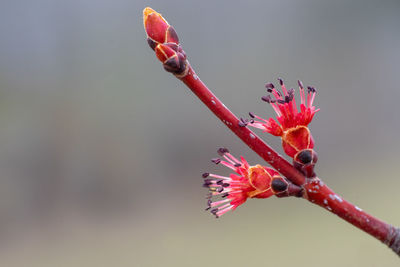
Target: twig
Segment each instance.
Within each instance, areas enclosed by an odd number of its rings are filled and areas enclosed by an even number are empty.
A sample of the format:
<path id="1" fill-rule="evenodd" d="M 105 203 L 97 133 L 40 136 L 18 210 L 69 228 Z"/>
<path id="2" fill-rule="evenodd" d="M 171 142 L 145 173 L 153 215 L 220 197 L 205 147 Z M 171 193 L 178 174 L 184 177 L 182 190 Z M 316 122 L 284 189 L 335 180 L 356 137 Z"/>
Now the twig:
<path id="1" fill-rule="evenodd" d="M 370 215 L 354 205 L 348 202 L 338 195 L 321 181 L 318 177 L 306 178 L 303 174 L 256 135 L 256 134 L 246 127 L 246 122 L 238 119 L 207 87 L 200 79 L 188 62 L 185 53 L 180 46 L 178 37 L 175 31 L 161 15 L 150 8 L 144 9 L 144 21 L 149 45 L 153 49 L 167 71 L 171 72 L 187 86 L 219 119 L 247 145 L 274 168 L 288 179 L 292 183 L 302 188 L 302 197 L 322 207 L 331 212 L 384 243 L 400 256 L 400 229 L 384 222 Z"/>

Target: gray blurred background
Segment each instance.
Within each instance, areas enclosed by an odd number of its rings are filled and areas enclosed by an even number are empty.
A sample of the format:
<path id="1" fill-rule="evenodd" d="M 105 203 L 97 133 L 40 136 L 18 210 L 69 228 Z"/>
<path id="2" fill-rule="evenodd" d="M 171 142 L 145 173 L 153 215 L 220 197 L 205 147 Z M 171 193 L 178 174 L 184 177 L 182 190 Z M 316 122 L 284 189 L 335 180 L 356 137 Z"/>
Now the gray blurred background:
<path id="1" fill-rule="evenodd" d="M 323 1 L 319 0 L 263 1 L 226 1 L 57 0 L 2 0 L 0 6 L 0 266 L 139 266 L 399 266 L 399 259 L 390 250 L 359 230 L 320 208 L 298 199 L 250 200 L 234 212 L 218 220 L 204 211 L 206 190 L 202 186 L 201 172 L 208 171 L 229 174 L 225 168 L 213 166 L 210 161 L 219 146 L 226 146 L 236 155 L 244 155 L 250 163 L 262 163 L 261 159 L 251 151 L 209 112 L 182 83 L 164 71 L 146 42 L 142 22 L 142 8 L 149 6 L 162 13 L 177 31 L 191 63 L 204 82 L 239 116 L 246 116 L 248 110 L 267 117 L 274 111 L 259 99 L 265 93 L 264 84 L 282 76 L 288 86 L 295 87 L 297 79 L 318 89 L 316 105 L 321 108 L 311 126 L 320 160 L 317 170 L 320 177 L 345 198 L 382 219 L 400 226 L 399 164 L 400 96 L 400 1 Z M 271 144 L 281 152 L 279 140 L 260 133 Z"/>

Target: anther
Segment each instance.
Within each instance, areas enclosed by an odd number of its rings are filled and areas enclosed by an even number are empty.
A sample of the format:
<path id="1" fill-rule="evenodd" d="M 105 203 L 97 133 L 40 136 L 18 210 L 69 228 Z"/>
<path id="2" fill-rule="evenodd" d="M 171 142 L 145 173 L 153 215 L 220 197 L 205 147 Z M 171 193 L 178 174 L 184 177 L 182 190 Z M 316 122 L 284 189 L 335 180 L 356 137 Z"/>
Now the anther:
<path id="1" fill-rule="evenodd" d="M 268 89 L 274 89 L 275 88 L 273 84 L 272 83 L 268 83 L 264 86 Z"/>
<path id="2" fill-rule="evenodd" d="M 242 127 L 246 127 L 248 123 L 248 121 L 242 118 L 241 117 L 239 123 L 238 121 L 238 126 Z"/>
<path id="3" fill-rule="evenodd" d="M 280 104 L 284 104 L 287 102 L 285 100 L 279 99 L 276 101 Z"/>
<path id="4" fill-rule="evenodd" d="M 298 84 L 301 89 L 304 89 L 303 83 L 299 80 L 298 79 Z"/>
<path id="5" fill-rule="evenodd" d="M 283 80 L 280 78 L 278 78 L 278 80 L 281 86 L 283 85 Z"/>
<path id="6" fill-rule="evenodd" d="M 251 118 L 255 118 L 255 117 L 254 113 L 250 112 L 249 111 L 249 115 Z"/>
<path id="7" fill-rule="evenodd" d="M 215 190 L 219 193 L 220 193 L 225 190 L 224 189 L 223 187 L 220 187 Z"/>
<path id="8" fill-rule="evenodd" d="M 248 124 L 241 122 L 243 121 L 239 121 L 238 124 L 239 127 L 246 127 L 247 125 Z"/>
<path id="9" fill-rule="evenodd" d="M 205 182 L 203 185 L 204 188 L 208 188 L 212 183 L 208 182 Z"/>
<path id="10" fill-rule="evenodd" d="M 269 103 L 271 103 L 271 96 L 269 95 L 267 96 L 262 96 L 261 99 L 266 102 Z"/>
<path id="11" fill-rule="evenodd" d="M 218 149 L 217 152 L 220 156 L 223 156 L 225 153 L 229 153 L 229 150 L 226 148 L 222 147 Z"/>
<path id="12" fill-rule="evenodd" d="M 210 174 L 206 172 L 207 173 L 203 173 L 202 176 L 203 178 L 207 178 Z"/>
<path id="13" fill-rule="evenodd" d="M 314 92 L 312 93 L 316 92 L 315 88 L 313 87 L 308 86 L 307 89 L 308 87 L 308 92 Z"/>
<path id="14" fill-rule="evenodd" d="M 228 183 L 223 183 L 222 186 L 225 187 L 229 187 L 231 185 Z"/>
<path id="15" fill-rule="evenodd" d="M 218 185 L 222 185 L 223 183 L 223 179 L 221 179 L 217 181 L 216 184 Z"/>
<path id="16" fill-rule="evenodd" d="M 213 158 L 211 161 L 216 164 L 219 164 L 221 161 L 221 159 L 217 158 Z"/>
<path id="17" fill-rule="evenodd" d="M 229 194 L 228 192 L 223 194 L 222 193 L 221 197 L 224 198 L 230 195 Z"/>

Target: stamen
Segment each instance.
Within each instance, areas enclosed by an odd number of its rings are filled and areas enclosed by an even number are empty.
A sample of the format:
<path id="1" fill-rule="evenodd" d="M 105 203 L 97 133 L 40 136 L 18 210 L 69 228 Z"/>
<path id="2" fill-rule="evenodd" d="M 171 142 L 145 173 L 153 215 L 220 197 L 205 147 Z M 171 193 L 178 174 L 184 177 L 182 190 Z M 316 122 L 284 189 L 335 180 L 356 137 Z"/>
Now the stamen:
<path id="1" fill-rule="evenodd" d="M 241 162 L 231 154 L 230 153 L 226 153 L 227 158 L 228 157 L 233 161 L 237 163 L 240 163 L 241 165 Z"/>
<path id="2" fill-rule="evenodd" d="M 282 79 L 280 78 L 278 78 L 278 80 L 281 86 L 283 92 L 285 96 L 288 94 L 286 88 Z"/>
<path id="3" fill-rule="evenodd" d="M 231 209 L 235 206 L 234 205 L 230 205 L 230 206 L 222 210 L 221 210 L 215 214 L 217 217 L 217 218 L 221 216 L 227 212 L 231 210 L 233 210 Z"/>
<path id="4" fill-rule="evenodd" d="M 227 177 L 219 175 L 213 174 L 209 174 L 209 176 L 217 179 L 232 180 L 228 177 Z"/>
<path id="5" fill-rule="evenodd" d="M 202 176 L 204 178 L 208 177 L 210 174 L 206 172 L 207 173 L 203 173 Z"/>

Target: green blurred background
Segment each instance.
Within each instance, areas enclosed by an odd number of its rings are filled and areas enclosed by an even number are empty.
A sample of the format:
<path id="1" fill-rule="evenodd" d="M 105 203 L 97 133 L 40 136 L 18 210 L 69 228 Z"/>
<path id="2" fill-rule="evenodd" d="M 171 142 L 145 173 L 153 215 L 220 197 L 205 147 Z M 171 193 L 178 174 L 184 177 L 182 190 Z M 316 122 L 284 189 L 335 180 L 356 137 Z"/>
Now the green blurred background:
<path id="1" fill-rule="evenodd" d="M 295 87 L 297 79 L 317 88 L 316 105 L 322 108 L 311 125 L 319 156 L 318 175 L 345 198 L 382 219 L 400 226 L 399 164 L 400 96 L 400 1 L 390 1 L 334 1 L 308 0 L 274 1 L 82 0 L 2 0 L 0 6 L 0 266 L 97 266 L 328 266 L 400 266 L 399 258 L 376 240 L 324 210 L 299 199 L 250 200 L 234 212 L 217 220 L 204 210 L 206 189 L 202 188 L 201 172 L 208 171 L 228 174 L 227 170 L 209 163 L 219 146 L 226 146 L 236 155 L 244 155 L 252 164 L 263 162 L 219 122 L 182 83 L 164 71 L 146 42 L 142 21 L 142 8 L 149 6 L 162 13 L 178 32 L 191 63 L 202 79 L 239 116 L 246 116 L 248 111 L 270 117 L 274 111 L 259 99 L 265 93 L 264 84 L 282 76 L 288 87 Z M 272 145 L 281 152 L 279 141 L 260 133 Z"/>

